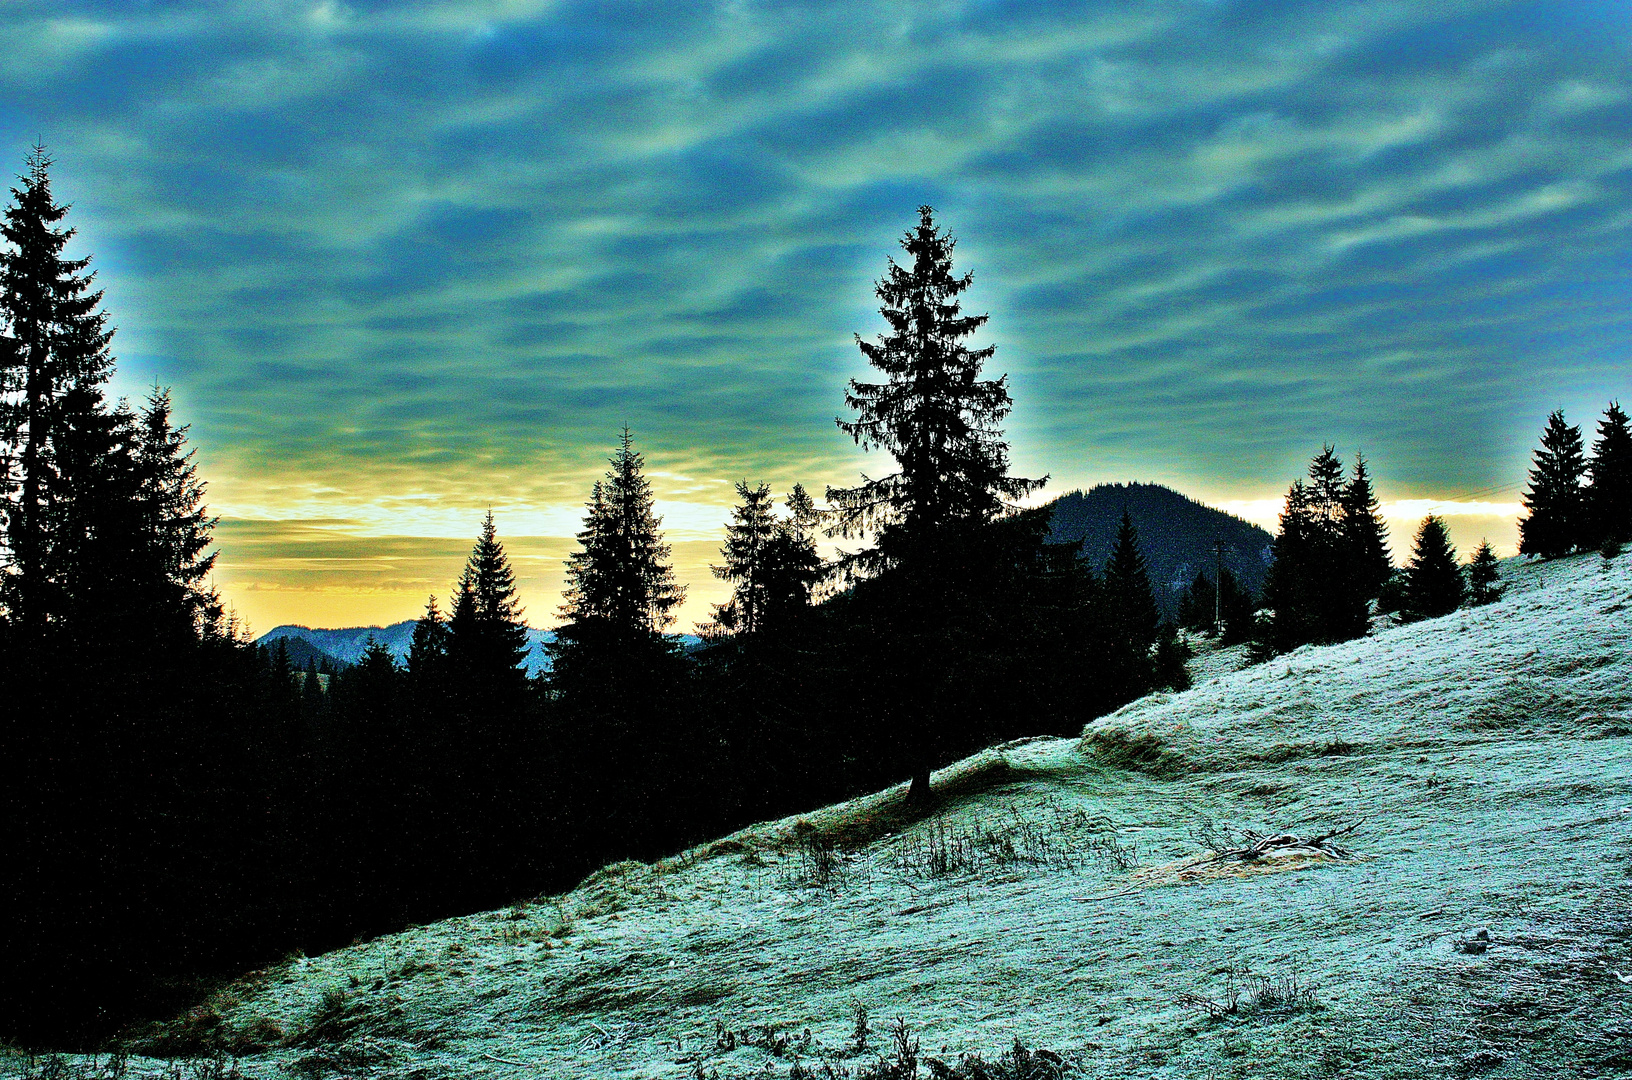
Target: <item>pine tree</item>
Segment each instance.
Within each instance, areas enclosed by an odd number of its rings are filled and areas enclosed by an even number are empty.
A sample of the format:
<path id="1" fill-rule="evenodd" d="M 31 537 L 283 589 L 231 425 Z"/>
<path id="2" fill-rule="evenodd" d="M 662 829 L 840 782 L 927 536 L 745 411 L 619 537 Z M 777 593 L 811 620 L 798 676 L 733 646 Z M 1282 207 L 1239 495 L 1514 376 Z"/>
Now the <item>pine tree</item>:
<path id="1" fill-rule="evenodd" d="M 788 517 L 778 522 L 765 556 L 763 625 L 766 632 L 777 632 L 787 628 L 810 607 L 814 590 L 826 571 L 814 540 L 820 514 L 802 485 L 796 484 L 786 498 Z"/>
<path id="2" fill-rule="evenodd" d="M 1406 605 L 1408 613 L 1418 618 L 1432 618 L 1448 614 L 1460 607 L 1466 595 L 1466 586 L 1443 520 L 1431 515 L 1423 520 L 1415 537 L 1413 555 L 1406 569 Z"/>
<path id="3" fill-rule="evenodd" d="M 1472 605 L 1479 606 L 1491 603 L 1499 599 L 1506 586 L 1501 585 L 1497 558 L 1488 540 L 1483 539 L 1467 565 L 1468 599 Z"/>
<path id="4" fill-rule="evenodd" d="M 1549 559 L 1566 555 L 1577 549 L 1585 539 L 1584 498 L 1581 482 L 1585 472 L 1581 432 L 1579 428 L 1568 425 L 1561 410 L 1555 410 L 1549 417 L 1529 475 L 1530 487 L 1522 499 L 1530 514 L 1519 522 L 1520 536 L 1519 553 Z"/>
<path id="5" fill-rule="evenodd" d="M 195 451 L 185 448 L 188 426 L 172 427 L 169 390 L 154 387 L 140 415 L 136 458 L 143 526 L 162 575 L 164 606 L 194 632 L 217 633 L 222 607 L 218 594 L 205 583 L 216 561 L 216 552 L 208 551 L 217 519 L 209 516 L 204 505 L 205 486 L 192 460 Z"/>
<path id="6" fill-rule="evenodd" d="M 1223 570 L 1220 585 L 1220 611 L 1223 623 L 1221 645 L 1233 645 L 1246 641 L 1251 637 L 1254 626 L 1254 599 L 1250 591 L 1241 587 L 1234 573 L 1227 566 Z"/>
<path id="7" fill-rule="evenodd" d="M 890 331 L 869 342 L 856 335 L 856 344 L 870 365 L 885 376 L 882 382 L 851 381 L 844 398 L 857 417 L 835 421 L 863 450 L 884 449 L 894 457 L 897 471 L 850 488 L 828 488 L 830 534 L 848 537 L 875 531 L 876 546 L 840 561 L 847 576 L 895 571 L 876 627 L 886 651 L 873 660 L 896 674 L 894 683 L 870 706 L 889 716 L 890 734 L 912 778 L 908 801 L 920 806 L 930 802 L 929 778 L 934 759 L 960 737 L 946 726 L 965 698 L 968 662 L 959 655 L 982 631 L 981 584 L 1000 577 L 999 558 L 982 533 L 1017 501 L 1044 482 L 1009 476 L 1009 456 L 1001 425 L 1013 407 L 1005 377 L 981 379 L 982 367 L 995 353 L 995 345 L 972 350 L 966 340 L 987 322 L 987 315 L 963 315 L 958 297 L 971 286 L 972 273 L 953 274 L 954 238 L 936 227 L 931 207 L 922 206 L 918 226 L 900 241 L 911 262 L 903 267 L 892 259 L 874 289 Z"/>
<path id="8" fill-rule="evenodd" d="M 1585 494 L 1592 534 L 1585 540 L 1593 547 L 1606 547 L 1632 542 L 1632 425 L 1618 402 L 1612 402 L 1599 425 L 1592 460 L 1586 469 L 1591 480 Z"/>
<path id="9" fill-rule="evenodd" d="M 557 642 L 569 651 L 574 640 L 601 633 L 622 638 L 659 635 L 675 620 L 671 610 L 682 602 L 686 590 L 674 581 L 669 546 L 663 542 L 650 484 L 644 475 L 644 457 L 633 449 L 631 433 L 625 428 L 605 479 L 594 487 L 579 539 L 580 549 L 568 557 L 565 602 L 560 612 L 566 622 Z"/>
<path id="10" fill-rule="evenodd" d="M 925 556 L 948 541 L 944 530 L 989 522 L 1011 502 L 1039 488 L 1045 482 L 1008 476 L 1008 449 L 1000 425 L 1012 408 L 1006 375 L 992 381 L 980 379 L 982 365 L 995 353 L 995 345 L 971 350 L 964 341 L 987 322 L 988 315 L 963 316 L 958 298 L 972 283 L 972 272 L 955 277 L 951 264 L 956 239 L 935 227 L 932 207 L 922 206 L 918 228 L 908 232 L 899 243 L 912 259 L 908 268 L 889 260 L 887 272 L 874 288 L 891 332 L 870 343 L 857 335 L 856 342 L 869 364 L 887 376 L 882 384 L 851 380 L 845 402 L 859 415 L 836 423 L 864 449 L 884 448 L 896 458 L 898 471 L 851 488 L 828 489 L 837 535 L 852 536 L 876 527 L 880 534 L 872 568 Z"/>
<path id="11" fill-rule="evenodd" d="M 730 600 L 715 606 L 715 619 L 704 635 L 717 637 L 740 633 L 751 634 L 762 628 L 768 588 L 768 559 L 778 531 L 769 484 L 762 483 L 751 489 L 745 481 L 739 481 L 735 487 L 740 501 L 733 511 L 721 552 L 725 564 L 710 567 L 714 577 L 734 583 Z"/>
<path id="12" fill-rule="evenodd" d="M 10 249 L 0 254 L 0 368 L 0 440 L 5 452 L 5 536 L 10 564 L 4 582 L 6 608 L 21 625 L 35 631 L 46 625 L 51 609 L 52 518 L 61 514 L 66 488 L 75 483 L 58 442 L 66 423 L 101 413 L 100 388 L 111 372 L 111 331 L 101 310 L 102 291 L 92 291 L 94 273 L 84 273 L 91 259 L 64 259 L 63 252 L 75 229 L 57 227 L 69 208 L 53 199 L 49 175 L 51 160 L 38 144 L 31 154 L 0 229 Z"/>
<path id="13" fill-rule="evenodd" d="M 1274 560 L 1265 579 L 1265 602 L 1273 615 L 1258 646 L 1268 652 L 1283 651 L 1308 643 L 1330 643 L 1364 635 L 1368 622 L 1368 575 L 1375 573 L 1363 545 L 1357 552 L 1354 540 L 1366 536 L 1365 520 L 1351 513 L 1349 507 L 1359 508 L 1369 480 L 1361 486 L 1344 481 L 1341 462 L 1333 446 L 1327 446 L 1311 461 L 1307 482 L 1295 481 L 1288 494 L 1274 548 Z"/>
<path id="14" fill-rule="evenodd" d="M 1380 504 L 1373 490 L 1363 454 L 1357 454 L 1352 472 L 1343 493 L 1341 506 L 1343 535 L 1352 561 L 1354 584 L 1366 600 L 1375 599 L 1393 571 L 1387 540 L 1387 531 Z"/>
<path id="15" fill-rule="evenodd" d="M 435 680 L 440 678 L 444 671 L 447 653 L 447 624 L 438 607 L 436 598 L 433 594 L 428 600 L 424 614 L 417 621 L 412 635 L 407 660 L 408 672 L 417 680 Z"/>
<path id="16" fill-rule="evenodd" d="M 524 662 L 528 650 L 527 631 L 517 596 L 513 572 L 501 543 L 497 539 L 493 514 L 489 511 L 458 583 L 454 609 L 448 623 L 447 656 L 457 678 L 516 683 L 525 675 Z"/>
<path id="17" fill-rule="evenodd" d="M 813 535 L 819 514 L 801 484 L 787 496 L 788 517 L 775 517 L 768 484 L 749 489 L 744 481 L 736 486 L 741 502 L 734 510 L 722 552 L 726 565 L 710 567 L 716 577 L 735 582 L 732 598 L 715 606 L 714 620 L 700 629 L 704 636 L 715 640 L 739 634 L 768 633 L 784 630 L 810 603 L 812 590 L 823 572 Z"/>
<path id="18" fill-rule="evenodd" d="M 1152 690 L 1155 675 L 1151 659 L 1151 650 L 1157 639 L 1160 617 L 1151 588 L 1146 561 L 1139 547 L 1138 533 L 1128 512 L 1124 510 L 1116 538 L 1102 577 L 1102 595 L 1110 648 L 1107 667 L 1118 697 L 1130 700 Z"/>

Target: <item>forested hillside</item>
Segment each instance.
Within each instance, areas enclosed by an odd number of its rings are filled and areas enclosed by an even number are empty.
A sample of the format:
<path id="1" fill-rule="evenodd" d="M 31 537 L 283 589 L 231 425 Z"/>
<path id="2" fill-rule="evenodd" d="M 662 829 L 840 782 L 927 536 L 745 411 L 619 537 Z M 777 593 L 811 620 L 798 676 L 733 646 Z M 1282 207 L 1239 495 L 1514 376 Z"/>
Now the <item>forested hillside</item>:
<path id="1" fill-rule="evenodd" d="M 1208 506 L 1161 485 L 1140 483 L 1098 485 L 1086 492 L 1074 491 L 1052 501 L 1051 539 L 1058 542 L 1081 542 L 1083 557 L 1092 565 L 1102 567 L 1111 554 L 1122 512 L 1127 511 L 1137 529 L 1157 603 L 1163 616 L 1172 620 L 1178 613 L 1180 597 L 1199 571 L 1213 577 L 1217 561 L 1214 543 L 1224 541 L 1223 565 L 1251 595 L 1260 595 L 1272 553 L 1272 535 L 1254 524 Z"/>

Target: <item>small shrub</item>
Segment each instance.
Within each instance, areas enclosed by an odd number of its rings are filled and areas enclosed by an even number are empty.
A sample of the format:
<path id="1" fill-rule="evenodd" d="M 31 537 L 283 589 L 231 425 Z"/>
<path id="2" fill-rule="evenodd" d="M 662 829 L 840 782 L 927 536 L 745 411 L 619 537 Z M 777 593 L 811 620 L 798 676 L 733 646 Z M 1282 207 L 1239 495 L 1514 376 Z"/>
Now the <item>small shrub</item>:
<path id="1" fill-rule="evenodd" d="M 1213 1020 L 1221 1020 L 1226 1017 L 1249 1014 L 1294 1013 L 1322 1008 L 1316 997 L 1317 986 L 1300 979 L 1296 972 L 1273 976 L 1252 973 L 1241 966 L 1233 965 L 1226 972 L 1226 982 L 1222 995 L 1217 999 L 1185 991 L 1178 996 L 1179 1002 L 1205 1013 Z"/>
<path id="2" fill-rule="evenodd" d="M 794 845 L 797 860 L 794 877 L 797 883 L 816 888 L 831 889 L 843 883 L 846 875 L 846 866 L 842 854 L 831 839 L 821 833 L 811 832 L 800 836 Z"/>
<path id="3" fill-rule="evenodd" d="M 852 1022 L 853 1028 L 849 1046 L 852 1056 L 867 1053 L 871 1031 L 869 1020 L 869 1011 L 865 1003 L 856 1000 L 852 1008 Z"/>

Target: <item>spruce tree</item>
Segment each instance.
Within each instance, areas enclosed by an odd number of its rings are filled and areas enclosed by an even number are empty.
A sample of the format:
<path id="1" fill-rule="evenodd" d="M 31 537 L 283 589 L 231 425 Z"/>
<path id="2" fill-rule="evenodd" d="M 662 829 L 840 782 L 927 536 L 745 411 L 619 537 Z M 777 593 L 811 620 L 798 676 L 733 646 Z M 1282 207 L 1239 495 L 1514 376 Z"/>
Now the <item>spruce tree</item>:
<path id="1" fill-rule="evenodd" d="M 514 576 L 501 543 L 497 539 L 493 514 L 489 511 L 458 583 L 454 608 L 448 623 L 447 654 L 456 678 L 517 683 L 525 675 L 524 664 L 528 649 L 527 630 L 516 593 Z"/>
<path id="2" fill-rule="evenodd" d="M 768 484 L 749 489 L 743 481 L 736 486 L 741 502 L 735 507 L 722 552 L 726 565 L 710 567 L 715 576 L 735 583 L 732 598 L 715 606 L 714 620 L 702 628 L 703 636 L 718 639 L 734 635 L 773 632 L 784 629 L 810 603 L 811 591 L 821 575 L 821 561 L 815 546 L 814 531 L 818 517 L 813 502 L 800 484 L 787 496 L 788 517 L 779 519 L 774 513 Z"/>
<path id="3" fill-rule="evenodd" d="M 1108 673 L 1118 698 L 1130 700 L 1152 690 L 1155 676 L 1151 653 L 1157 639 L 1160 617 L 1151 588 L 1146 560 L 1140 550 L 1138 534 L 1129 513 L 1124 510 L 1113 547 L 1102 575 L 1103 612 L 1109 638 Z"/>
<path id="4" fill-rule="evenodd" d="M 593 487 L 582 529 L 577 535 L 580 549 L 569 556 L 566 569 L 567 587 L 561 612 L 564 622 L 551 649 L 558 665 L 571 666 L 575 649 L 597 643 L 657 638 L 675 621 L 672 610 L 682 602 L 686 590 L 675 582 L 668 545 L 662 539 L 660 518 L 654 513 L 654 499 L 649 481 L 644 476 L 644 457 L 633 449 L 632 434 L 625 428 L 604 479 Z"/>
<path id="5" fill-rule="evenodd" d="M 62 514 L 66 491 L 81 480 L 66 473 L 71 464 L 58 442 L 73 417 L 90 418 L 102 412 L 100 389 L 111 372 L 111 329 L 99 308 L 103 293 L 92 289 L 94 273 L 84 273 L 91 259 L 64 259 L 63 252 L 75 229 L 58 227 L 69 207 L 55 201 L 50 187 L 50 157 L 37 145 L 31 154 L 0 229 L 9 249 L 0 254 L 0 444 L 4 451 L 5 537 L 10 564 L 3 582 L 5 604 L 12 617 L 24 627 L 37 632 L 49 618 L 51 599 L 52 520 Z"/>
<path id="6" fill-rule="evenodd" d="M 570 740 L 563 756 L 574 764 L 577 795 L 568 797 L 573 827 L 588 836 L 600 835 L 613 852 L 633 853 L 632 838 L 651 831 L 657 805 L 674 783 L 689 783 L 676 763 L 692 751 L 684 718 L 686 669 L 675 645 L 663 636 L 685 591 L 676 583 L 641 454 L 634 450 L 631 433 L 625 428 L 604 479 L 593 487 L 577 550 L 569 556 L 561 624 L 548 648 L 553 661 L 550 686 Z"/>
<path id="7" fill-rule="evenodd" d="M 1255 604 L 1251 592 L 1241 586 L 1233 572 L 1226 566 L 1221 576 L 1219 605 L 1223 623 L 1221 645 L 1233 645 L 1246 641 L 1252 636 Z"/>
<path id="8" fill-rule="evenodd" d="M 1198 571 L 1193 580 L 1181 595 L 1179 606 L 1179 624 L 1187 629 L 1198 631 L 1212 629 L 1217 608 L 1217 589 L 1204 571 Z"/>
<path id="9" fill-rule="evenodd" d="M 1359 509 L 1370 480 L 1363 485 L 1344 481 L 1341 462 L 1334 447 L 1327 445 L 1310 463 L 1307 482 L 1296 480 L 1289 491 L 1273 549 L 1274 559 L 1266 576 L 1264 602 L 1272 613 L 1258 648 L 1268 652 L 1285 651 L 1308 643 L 1331 643 L 1365 635 L 1368 623 L 1368 580 L 1375 570 L 1364 545 L 1357 552 L 1356 541 L 1367 534 L 1364 520 L 1349 508 Z"/>
<path id="10" fill-rule="evenodd" d="M 763 626 L 768 633 L 786 629 L 811 606 L 813 593 L 825 572 L 815 541 L 815 533 L 819 520 L 819 512 L 802 485 L 796 484 L 786 498 L 787 518 L 779 521 L 769 543 L 765 558 Z"/>
<path id="11" fill-rule="evenodd" d="M 1387 531 L 1380 504 L 1373 490 L 1363 454 L 1357 454 L 1352 472 L 1343 492 L 1341 507 L 1344 540 L 1348 546 L 1348 557 L 1353 568 L 1353 583 L 1367 601 L 1375 599 L 1392 572 L 1393 568 L 1387 541 Z"/>
<path id="12" fill-rule="evenodd" d="M 864 449 L 884 448 L 895 457 L 898 471 L 851 488 L 828 488 L 836 534 L 844 537 L 878 529 L 877 565 L 929 555 L 933 546 L 946 544 L 946 529 L 989 522 L 1014 501 L 1038 489 L 1045 482 L 1009 476 L 1008 448 L 1000 425 L 1012 408 L 1006 377 L 980 379 L 982 366 L 995 353 L 995 345 L 972 350 L 965 341 L 988 321 L 988 315 L 963 315 L 958 297 L 972 284 L 972 271 L 956 276 L 951 265 L 956 239 L 936 227 L 931 206 L 922 206 L 918 226 L 899 241 L 911 263 L 902 267 L 893 260 L 874 288 L 891 331 L 869 343 L 856 334 L 856 343 L 870 365 L 886 376 L 882 383 L 850 382 L 845 398 L 857 418 L 835 422 Z"/>
<path id="13" fill-rule="evenodd" d="M 1468 600 L 1472 605 L 1479 606 L 1491 603 L 1499 599 L 1506 586 L 1501 585 L 1497 558 L 1488 540 L 1483 539 L 1467 565 Z"/>
<path id="14" fill-rule="evenodd" d="M 1590 546 L 1607 548 L 1632 542 L 1632 425 L 1618 402 L 1612 402 L 1599 425 L 1592 460 L 1587 467 L 1589 482 L 1585 495 L 1592 533 L 1585 540 Z"/>
<path id="15" fill-rule="evenodd" d="M 1562 410 L 1555 410 L 1549 417 L 1529 475 L 1530 488 L 1522 498 L 1529 515 L 1520 520 L 1520 553 L 1548 559 L 1567 555 L 1581 546 L 1587 532 L 1584 512 L 1585 502 L 1581 483 L 1586 470 L 1580 428 L 1567 425 Z"/>
<path id="16" fill-rule="evenodd" d="M 735 487 L 741 501 L 733 509 L 721 552 L 725 564 L 710 566 L 714 576 L 734 584 L 730 600 L 715 606 L 715 617 L 705 636 L 729 636 L 736 633 L 752 634 L 761 629 L 767 602 L 769 558 L 778 529 L 769 485 L 762 483 L 752 488 L 740 480 Z"/>
<path id="17" fill-rule="evenodd" d="M 1431 515 L 1423 520 L 1415 537 L 1413 555 L 1406 569 L 1406 607 L 1408 614 L 1420 618 L 1432 618 L 1448 614 L 1460 607 L 1466 595 L 1465 582 L 1443 520 Z"/>
<path id="18" fill-rule="evenodd" d="M 853 487 L 828 489 L 830 534 L 847 537 L 874 531 L 877 545 L 841 561 L 847 575 L 895 571 L 873 627 L 881 646 L 873 661 L 895 678 L 868 706 L 884 716 L 899 759 L 912 776 L 909 801 L 920 806 L 930 802 L 929 777 L 935 759 L 963 737 L 947 727 L 950 717 L 964 717 L 970 662 L 960 658 L 990 622 L 979 593 L 1000 575 L 998 554 L 985 542 L 985 529 L 1044 481 L 1009 476 L 1009 453 L 1001 425 L 1013 407 L 1005 377 L 982 379 L 982 368 L 996 347 L 971 348 L 967 340 L 987 322 L 988 315 L 964 315 L 959 298 L 972 284 L 972 274 L 953 272 L 954 237 L 935 226 L 932 207 L 922 206 L 918 225 L 899 241 L 910 260 L 906 266 L 891 260 L 874 289 L 890 331 L 869 342 L 856 335 L 858 349 L 884 381 L 851 381 L 844 397 L 856 418 L 835 421 L 863 450 L 884 449 L 895 459 L 896 471 Z"/>
<path id="19" fill-rule="evenodd" d="M 417 620 L 411 639 L 407 660 L 408 671 L 414 679 L 424 681 L 433 681 L 442 677 L 447 654 L 447 624 L 439 609 L 436 598 L 433 594 L 428 600 L 424 614 Z"/>
<path id="20" fill-rule="evenodd" d="M 188 426 L 173 427 L 169 390 L 154 387 L 140 414 L 136 459 L 143 526 L 159 567 L 165 607 L 194 632 L 218 633 L 222 608 L 218 594 L 206 583 L 217 555 L 209 549 L 217 519 L 209 516 L 204 504 L 205 485 L 192 461 L 194 451 L 185 447 Z"/>

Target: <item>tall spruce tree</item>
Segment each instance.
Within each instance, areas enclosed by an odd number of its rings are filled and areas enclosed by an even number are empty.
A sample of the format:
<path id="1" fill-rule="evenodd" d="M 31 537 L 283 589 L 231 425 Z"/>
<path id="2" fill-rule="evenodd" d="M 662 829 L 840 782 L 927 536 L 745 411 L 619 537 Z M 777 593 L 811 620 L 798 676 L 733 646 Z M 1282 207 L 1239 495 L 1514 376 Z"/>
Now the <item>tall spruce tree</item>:
<path id="1" fill-rule="evenodd" d="M 216 518 L 209 516 L 204 504 L 205 486 L 192 460 L 195 452 L 185 446 L 189 426 L 173 427 L 169 389 L 153 388 L 139 416 L 136 467 L 140 485 L 140 504 L 143 526 L 157 561 L 165 607 L 193 632 L 218 633 L 222 607 L 218 594 L 206 583 L 217 556 L 210 549 Z"/>
<path id="2" fill-rule="evenodd" d="M 436 597 L 432 595 L 428 599 L 424 614 L 416 621 L 407 657 L 407 668 L 410 675 L 418 682 L 434 682 L 442 677 L 447 655 L 447 623 L 439 608 Z"/>
<path id="3" fill-rule="evenodd" d="M 733 583 L 733 595 L 725 602 L 714 606 L 714 621 L 705 630 L 705 636 L 721 637 L 739 633 L 752 634 L 761 629 L 768 600 L 768 561 L 778 529 L 769 485 L 762 483 L 752 488 L 740 480 L 735 487 L 741 501 L 733 509 L 722 549 L 723 565 L 710 566 L 714 576 Z"/>
<path id="4" fill-rule="evenodd" d="M 676 582 L 642 458 L 625 428 L 604 479 L 593 487 L 577 550 L 569 556 L 561 624 L 549 649 L 552 660 L 550 686 L 569 741 L 562 754 L 574 764 L 576 793 L 567 799 L 572 828 L 622 854 L 652 854 L 636 846 L 638 837 L 652 835 L 657 805 L 672 799 L 672 785 L 685 782 L 683 762 L 692 751 L 685 721 L 687 671 L 675 645 L 663 636 L 685 594 Z"/>
<path id="5" fill-rule="evenodd" d="M 1364 455 L 1357 453 L 1350 477 L 1344 489 L 1341 504 L 1343 534 L 1353 569 L 1353 582 L 1366 600 L 1375 599 L 1393 571 L 1387 539 L 1387 531 L 1380 504 L 1372 487 Z"/>
<path id="6" fill-rule="evenodd" d="M 1423 520 L 1415 537 L 1412 557 L 1406 569 L 1406 611 L 1417 618 L 1433 618 L 1448 614 L 1460 607 L 1466 596 L 1466 585 L 1443 520 L 1431 514 Z"/>
<path id="7" fill-rule="evenodd" d="M 556 642 L 566 650 L 587 635 L 609 634 L 616 639 L 660 635 L 674 622 L 673 609 L 683 601 L 686 589 L 675 582 L 669 546 L 662 540 L 661 519 L 655 514 L 652 488 L 644 473 L 644 457 L 634 449 L 631 432 L 625 428 L 604 480 L 594 485 L 583 527 L 577 536 L 580 548 L 567 558 L 567 588 L 561 613 L 565 621 Z"/>
<path id="8" fill-rule="evenodd" d="M 1280 523 L 1282 528 L 1273 545 L 1274 559 L 1265 580 L 1264 601 L 1273 614 L 1258 645 L 1267 652 L 1284 651 L 1308 643 L 1330 643 L 1364 635 L 1368 624 L 1368 582 L 1374 572 L 1363 547 L 1357 552 L 1354 540 L 1367 534 L 1363 521 L 1351 516 L 1348 507 L 1359 505 L 1353 480 L 1345 482 L 1341 462 L 1333 446 L 1325 446 L 1310 464 L 1307 483 L 1299 479 L 1290 487 Z"/>
<path id="9" fill-rule="evenodd" d="M 785 630 L 811 606 L 814 591 L 826 571 L 817 549 L 815 534 L 820 515 L 810 497 L 801 484 L 796 484 L 786 498 L 788 516 L 778 522 L 765 556 L 763 626 L 769 633 Z"/>
<path id="10" fill-rule="evenodd" d="M 1499 599 L 1505 587 L 1501 584 L 1497 557 L 1488 540 L 1482 540 L 1469 562 L 1466 570 L 1469 602 L 1476 607 L 1491 603 Z"/>
<path id="11" fill-rule="evenodd" d="M 527 630 L 516 593 L 515 578 L 502 545 L 497 538 L 492 511 L 485 515 L 479 535 L 458 582 L 454 607 L 448 622 L 447 657 L 456 677 L 517 686 L 525 675 L 525 659 L 528 649 Z"/>
<path id="12" fill-rule="evenodd" d="M 954 237 L 935 226 L 932 207 L 922 206 L 918 225 L 899 241 L 910 262 L 901 266 L 892 258 L 874 289 L 890 331 L 871 341 L 855 340 L 866 361 L 885 377 L 880 383 L 851 380 L 844 399 L 857 416 L 835 422 L 865 450 L 884 449 L 895 458 L 896 471 L 849 488 L 829 488 L 831 534 L 848 537 L 875 531 L 877 546 L 844 559 L 844 570 L 894 571 L 885 588 L 890 594 L 873 625 L 882 649 L 874 661 L 896 676 L 871 703 L 910 778 L 909 801 L 918 806 L 930 802 L 929 776 L 935 760 L 957 736 L 945 728 L 963 698 L 969 664 L 959 658 L 977 636 L 984 616 L 980 582 L 990 583 L 1000 561 L 985 543 L 983 532 L 1016 501 L 1044 482 L 1010 476 L 1008 448 L 1001 426 L 1012 407 L 1006 377 L 982 379 L 982 368 L 996 347 L 971 348 L 967 340 L 987 322 L 988 315 L 964 315 L 959 298 L 972 284 L 972 273 L 953 273 Z"/>
<path id="13" fill-rule="evenodd" d="M 54 200 L 50 182 L 51 157 L 37 144 L 0 223 L 0 234 L 10 247 L 0 255 L 0 440 L 4 453 L 6 566 L 3 601 L 12 618 L 30 631 L 40 630 L 50 618 L 53 569 L 52 522 L 66 513 L 67 489 L 86 480 L 68 474 L 74 459 L 60 446 L 65 430 L 77 423 L 82 431 L 103 411 L 100 389 L 112 370 L 110 343 L 113 332 L 99 307 L 103 292 L 92 289 L 94 273 L 84 273 L 91 259 L 66 259 L 62 254 L 75 229 L 58 227 L 69 207 Z"/>
<path id="14" fill-rule="evenodd" d="M 1198 570 L 1193 580 L 1185 589 L 1180 598 L 1178 618 L 1180 625 L 1187 629 L 1200 631 L 1213 629 L 1218 606 L 1217 590 L 1213 581 L 1202 571 Z"/>
<path id="15" fill-rule="evenodd" d="M 1010 503 L 1036 490 L 1045 482 L 1009 476 L 1008 448 L 1000 425 L 1012 408 L 1006 377 L 981 379 L 981 368 L 995 353 L 995 345 L 972 350 L 965 341 L 988 321 L 988 315 L 963 315 L 958 297 L 972 284 L 972 271 L 956 276 L 951 265 L 956 239 L 935 226 L 932 207 L 922 206 L 918 226 L 899 241 L 911 262 L 905 267 L 890 259 L 886 273 L 874 286 L 890 331 L 869 343 L 856 334 L 856 343 L 870 365 L 887 377 L 880 384 L 851 380 L 845 403 L 858 413 L 854 420 L 837 419 L 838 427 L 864 449 L 885 449 L 895 457 L 898 471 L 850 488 L 828 488 L 836 535 L 851 536 L 877 528 L 877 557 L 885 564 L 922 557 L 946 542 L 948 529 L 988 523 Z"/>
<path id="16" fill-rule="evenodd" d="M 1528 515 L 1520 521 L 1519 552 L 1548 560 L 1574 552 L 1586 539 L 1585 500 L 1581 483 L 1586 471 L 1580 428 L 1566 424 L 1562 410 L 1555 410 L 1549 417 L 1529 475 L 1530 489 L 1522 496 Z"/>
<path id="17" fill-rule="evenodd" d="M 1151 588 L 1146 561 L 1140 549 L 1137 530 L 1129 513 L 1125 509 L 1101 579 L 1103 617 L 1107 627 L 1109 648 L 1105 667 L 1116 696 L 1127 701 L 1153 689 L 1156 672 L 1152 663 L 1152 649 L 1157 639 L 1160 617 Z"/>
<path id="18" fill-rule="evenodd" d="M 1612 402 L 1599 424 L 1591 462 L 1587 467 L 1589 482 L 1585 496 L 1592 531 L 1586 542 L 1595 547 L 1632 543 L 1632 425 L 1618 402 Z"/>

